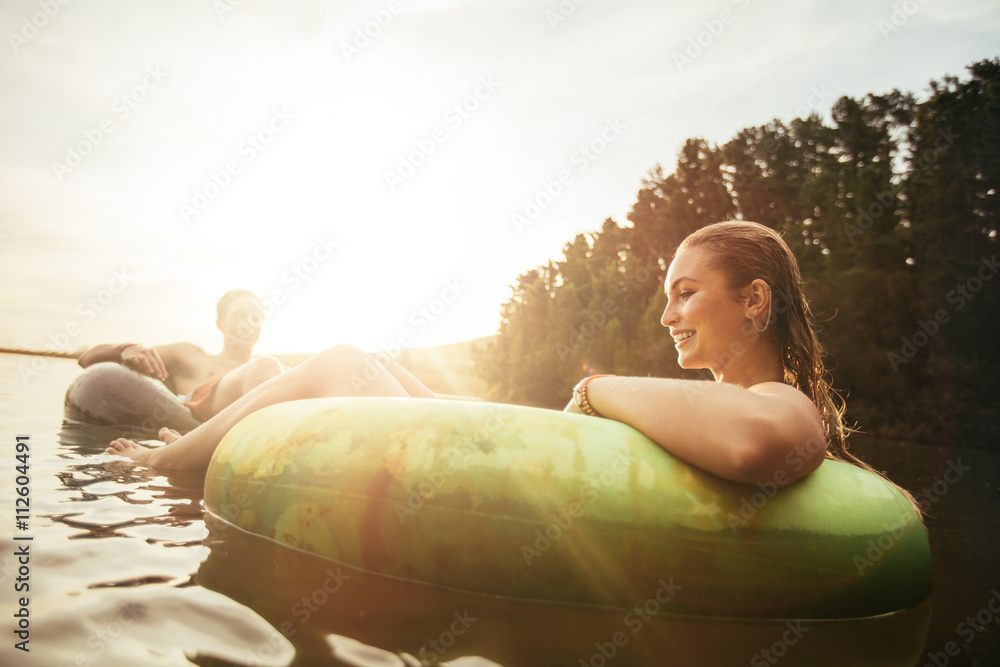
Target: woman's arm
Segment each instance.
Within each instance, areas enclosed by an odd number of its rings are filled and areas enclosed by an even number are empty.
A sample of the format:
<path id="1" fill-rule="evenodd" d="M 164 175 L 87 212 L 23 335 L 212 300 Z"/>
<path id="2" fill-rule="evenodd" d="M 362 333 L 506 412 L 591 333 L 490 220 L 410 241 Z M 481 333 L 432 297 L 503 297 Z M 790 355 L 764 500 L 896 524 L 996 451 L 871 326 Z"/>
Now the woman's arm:
<path id="1" fill-rule="evenodd" d="M 763 383 L 748 389 L 727 383 L 651 378 L 608 377 L 595 379 L 587 386 L 590 403 L 603 416 L 629 424 L 671 453 L 686 461 L 721 477 L 745 483 L 774 482 L 776 478 L 787 484 L 807 474 L 819 466 L 825 456 L 825 436 L 819 412 L 811 401 L 795 388 L 775 382 Z"/>

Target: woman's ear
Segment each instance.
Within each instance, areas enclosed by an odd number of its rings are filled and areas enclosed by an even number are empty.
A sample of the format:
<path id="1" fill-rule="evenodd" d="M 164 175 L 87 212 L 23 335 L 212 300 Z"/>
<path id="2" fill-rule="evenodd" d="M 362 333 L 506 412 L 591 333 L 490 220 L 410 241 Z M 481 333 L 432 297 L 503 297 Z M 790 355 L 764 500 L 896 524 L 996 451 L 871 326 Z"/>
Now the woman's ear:
<path id="1" fill-rule="evenodd" d="M 750 292 L 748 296 L 747 308 L 759 309 L 765 313 L 771 304 L 771 290 L 769 285 L 762 279 L 755 279 L 750 285 Z"/>

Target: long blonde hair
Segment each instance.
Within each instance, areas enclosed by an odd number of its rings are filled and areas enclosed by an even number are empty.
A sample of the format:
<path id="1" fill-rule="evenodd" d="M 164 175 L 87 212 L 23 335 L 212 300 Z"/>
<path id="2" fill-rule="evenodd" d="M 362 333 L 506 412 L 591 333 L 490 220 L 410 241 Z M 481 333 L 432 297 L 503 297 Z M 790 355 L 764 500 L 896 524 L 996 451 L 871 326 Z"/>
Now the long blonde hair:
<path id="1" fill-rule="evenodd" d="M 847 447 L 848 436 L 855 431 L 844 422 L 845 401 L 833 388 L 823 361 L 823 349 L 815 333 L 813 316 L 802 289 L 802 281 L 796 258 L 788 246 L 776 231 L 758 223 L 746 221 L 727 221 L 712 224 L 695 231 L 683 240 L 677 250 L 699 246 L 709 249 L 712 266 L 728 275 L 731 289 L 740 289 L 761 278 L 771 289 L 770 311 L 766 335 L 777 350 L 784 369 L 784 381 L 800 390 L 814 402 L 821 414 L 827 439 L 826 457 L 847 462 L 886 478 L 882 473 L 856 457 Z M 913 497 L 906 491 L 897 486 L 900 491 L 919 509 Z"/>

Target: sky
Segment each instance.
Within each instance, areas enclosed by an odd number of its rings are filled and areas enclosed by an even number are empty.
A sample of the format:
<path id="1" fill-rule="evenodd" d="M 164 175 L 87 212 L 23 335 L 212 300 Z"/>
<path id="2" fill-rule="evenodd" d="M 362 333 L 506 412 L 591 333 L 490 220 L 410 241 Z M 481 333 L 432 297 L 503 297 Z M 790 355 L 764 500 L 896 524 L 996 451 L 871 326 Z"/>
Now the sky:
<path id="1" fill-rule="evenodd" d="M 517 276 L 554 258 L 576 234 L 596 231 L 608 216 L 623 224 L 645 176 L 658 164 L 671 173 L 684 140 L 696 136 L 723 143 L 744 127 L 816 113 L 824 116 L 838 97 L 903 90 L 926 98 L 930 80 L 965 75 L 968 64 L 1000 55 L 1000 12 L 994 0 L 707 1 L 577 0 L 379 0 L 368 2 L 249 0 L 112 1 L 4 0 L 0 19 L 0 346 L 68 351 L 103 342 L 141 342 L 150 346 L 188 339 L 216 353 L 223 342 L 215 324 L 215 302 L 227 289 L 248 288 L 260 294 L 269 313 L 257 351 L 265 353 L 315 352 L 340 342 L 377 350 L 445 344 L 493 334 Z"/>

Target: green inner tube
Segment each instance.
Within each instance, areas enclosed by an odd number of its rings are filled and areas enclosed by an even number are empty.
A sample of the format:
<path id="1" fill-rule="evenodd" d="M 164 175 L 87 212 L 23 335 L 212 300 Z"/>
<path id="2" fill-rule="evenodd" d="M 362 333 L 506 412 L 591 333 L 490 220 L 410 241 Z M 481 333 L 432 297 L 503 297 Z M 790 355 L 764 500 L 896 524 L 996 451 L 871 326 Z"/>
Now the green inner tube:
<path id="1" fill-rule="evenodd" d="M 909 609 L 928 597 L 932 566 L 926 530 L 908 501 L 883 479 L 849 464 L 826 460 L 819 469 L 786 489 L 746 485 L 717 478 L 672 456 L 631 427 L 615 421 L 509 405 L 417 399 L 337 398 L 289 402 L 263 409 L 240 422 L 221 442 L 206 473 L 205 503 L 210 512 L 239 528 L 360 570 L 454 590 L 535 603 L 631 609 L 637 602 L 656 598 L 664 615 L 737 619 L 846 619 L 871 617 Z"/>

